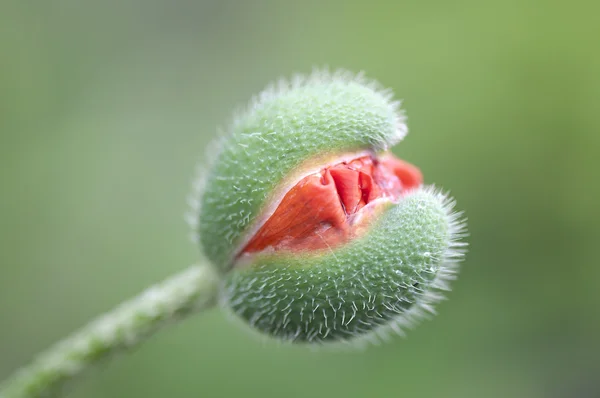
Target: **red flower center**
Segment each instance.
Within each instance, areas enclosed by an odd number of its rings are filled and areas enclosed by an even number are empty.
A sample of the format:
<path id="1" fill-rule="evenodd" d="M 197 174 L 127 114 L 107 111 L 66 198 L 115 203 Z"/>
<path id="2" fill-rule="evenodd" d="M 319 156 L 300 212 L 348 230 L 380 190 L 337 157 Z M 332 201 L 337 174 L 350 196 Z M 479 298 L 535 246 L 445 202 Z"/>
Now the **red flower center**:
<path id="1" fill-rule="evenodd" d="M 385 198 L 389 201 L 397 201 L 406 191 L 422 185 L 422 175 L 418 168 L 391 155 L 387 155 L 380 159 L 370 156 L 364 156 L 348 162 L 343 162 L 323 169 L 319 172 L 305 177 L 288 191 L 277 208 L 242 250 L 241 255 L 264 251 L 309 251 L 330 248 L 344 243 L 359 234 L 370 217 L 363 217 L 367 214 L 372 214 L 376 207 L 376 200 Z"/>

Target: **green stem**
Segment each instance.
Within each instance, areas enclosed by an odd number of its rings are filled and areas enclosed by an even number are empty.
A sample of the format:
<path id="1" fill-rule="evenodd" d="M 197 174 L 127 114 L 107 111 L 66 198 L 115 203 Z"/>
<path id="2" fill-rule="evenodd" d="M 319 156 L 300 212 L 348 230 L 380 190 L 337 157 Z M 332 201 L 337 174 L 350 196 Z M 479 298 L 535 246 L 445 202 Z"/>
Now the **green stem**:
<path id="1" fill-rule="evenodd" d="M 38 356 L 33 362 L 19 370 L 0 386 L 0 398 L 24 398 L 56 396 L 61 393 L 70 380 L 74 379 L 92 365 L 121 351 L 138 345 L 163 326 L 174 320 L 181 319 L 195 313 L 212 307 L 216 304 L 219 281 L 216 271 L 210 265 L 194 265 L 154 286 L 149 288 L 137 296 L 96 319 L 83 328 Z"/>

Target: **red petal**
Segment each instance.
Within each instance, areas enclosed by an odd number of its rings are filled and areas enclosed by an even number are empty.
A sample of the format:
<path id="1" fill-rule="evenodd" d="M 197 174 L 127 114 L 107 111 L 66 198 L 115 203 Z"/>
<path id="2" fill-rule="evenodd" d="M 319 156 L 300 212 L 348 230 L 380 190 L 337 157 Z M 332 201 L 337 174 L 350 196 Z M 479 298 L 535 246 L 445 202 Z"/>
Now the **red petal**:
<path id="1" fill-rule="evenodd" d="M 393 171 L 396 176 L 400 179 L 403 189 L 411 189 L 420 186 L 423 182 L 423 177 L 421 171 L 416 166 L 392 156 L 387 156 L 381 159 L 381 163 L 387 168 Z"/>
<path id="2" fill-rule="evenodd" d="M 379 198 L 388 197 L 392 200 L 396 200 L 408 189 L 418 187 L 422 182 L 422 175 L 418 168 L 392 156 L 386 156 L 380 161 L 370 156 L 366 156 L 345 162 L 323 169 L 320 173 L 305 177 L 289 190 L 273 214 L 262 226 L 245 247 L 241 254 L 268 250 L 312 250 L 329 248 L 344 243 L 355 235 L 358 227 L 351 222 L 352 216 L 369 203 Z"/>
<path id="3" fill-rule="evenodd" d="M 361 188 L 359 185 L 359 172 L 345 167 L 344 165 L 337 165 L 328 171 L 334 180 L 338 195 L 346 213 L 355 213 L 361 205 L 361 201 L 363 200 Z M 364 207 L 364 202 L 362 204 Z"/>

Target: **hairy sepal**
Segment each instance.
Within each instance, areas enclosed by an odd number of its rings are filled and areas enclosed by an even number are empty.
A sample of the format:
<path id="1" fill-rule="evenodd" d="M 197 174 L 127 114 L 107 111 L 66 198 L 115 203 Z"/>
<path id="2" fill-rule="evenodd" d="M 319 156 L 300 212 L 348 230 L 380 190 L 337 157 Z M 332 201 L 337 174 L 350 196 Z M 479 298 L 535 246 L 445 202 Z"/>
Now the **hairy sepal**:
<path id="1" fill-rule="evenodd" d="M 257 255 L 250 266 L 234 269 L 226 276 L 223 292 L 223 304 L 237 317 L 265 335 L 292 342 L 319 343 L 362 341 L 378 336 L 383 337 L 391 331 L 398 332 L 433 309 L 432 305 L 443 298 L 440 292 L 448 289 L 448 281 L 452 279 L 464 245 L 459 242 L 464 230 L 464 223 L 460 221 L 460 214 L 453 213 L 453 202 L 434 188 L 421 188 L 410 193 L 397 204 L 390 204 L 372 224 L 369 231 L 362 237 L 332 251 L 289 255 L 284 253 Z"/>
<path id="2" fill-rule="evenodd" d="M 402 139 L 406 132 L 403 115 L 399 109 L 399 103 L 391 99 L 390 93 L 382 90 L 374 83 L 345 72 L 331 74 L 320 70 L 307 77 L 298 77 L 289 82 L 283 81 L 269 88 L 254 99 L 246 111 L 240 113 L 220 143 L 218 151 L 197 192 L 202 198 L 193 204 L 198 210 L 196 226 L 201 246 L 205 255 L 222 270 L 230 269 L 237 249 L 259 217 L 269 205 L 281 183 L 309 160 L 335 158 L 341 154 L 365 151 L 379 152 L 387 149 Z"/>

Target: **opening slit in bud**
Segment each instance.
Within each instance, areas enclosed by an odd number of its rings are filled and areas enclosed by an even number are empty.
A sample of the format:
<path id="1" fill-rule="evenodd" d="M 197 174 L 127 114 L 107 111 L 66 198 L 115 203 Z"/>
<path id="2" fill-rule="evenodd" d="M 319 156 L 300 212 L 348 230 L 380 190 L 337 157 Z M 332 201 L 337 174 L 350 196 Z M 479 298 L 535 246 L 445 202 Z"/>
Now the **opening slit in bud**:
<path id="1" fill-rule="evenodd" d="M 358 235 L 381 203 L 398 201 L 404 193 L 422 184 L 422 175 L 418 168 L 387 153 L 379 159 L 372 155 L 362 156 L 350 161 L 346 161 L 324 168 L 320 171 L 303 178 L 288 191 L 275 211 L 260 228 L 241 252 L 240 257 L 258 252 L 283 251 L 311 251 L 330 248 L 344 243 Z"/>

